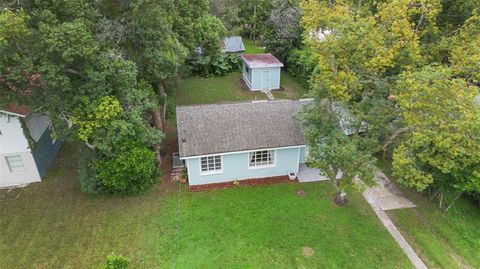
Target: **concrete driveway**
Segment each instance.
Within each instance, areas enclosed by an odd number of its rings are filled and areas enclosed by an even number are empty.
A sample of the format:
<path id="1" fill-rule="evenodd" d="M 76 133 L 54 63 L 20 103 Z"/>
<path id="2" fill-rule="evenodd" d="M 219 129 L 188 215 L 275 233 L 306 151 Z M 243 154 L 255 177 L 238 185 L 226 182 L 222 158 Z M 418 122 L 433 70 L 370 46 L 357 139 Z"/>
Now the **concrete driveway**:
<path id="1" fill-rule="evenodd" d="M 369 198 L 374 200 L 379 207 L 383 210 L 388 210 L 406 208 L 410 208 L 417 207 L 409 199 L 405 197 L 403 193 L 399 190 L 397 186 L 390 181 L 382 172 L 376 172 L 376 178 L 378 185 L 372 188 L 368 188 L 363 195 L 371 196 Z"/>

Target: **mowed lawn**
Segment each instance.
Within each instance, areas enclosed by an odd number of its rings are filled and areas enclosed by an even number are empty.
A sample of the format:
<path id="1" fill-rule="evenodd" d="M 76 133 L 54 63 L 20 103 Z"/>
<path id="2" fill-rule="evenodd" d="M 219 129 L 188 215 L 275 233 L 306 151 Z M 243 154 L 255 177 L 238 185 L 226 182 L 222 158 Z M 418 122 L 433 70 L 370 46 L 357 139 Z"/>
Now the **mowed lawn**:
<path id="1" fill-rule="evenodd" d="M 242 74 L 239 72 L 234 72 L 224 76 L 207 78 L 199 77 L 190 77 L 183 80 L 173 89 L 172 93 L 175 97 L 175 103 L 178 105 L 205 104 L 255 100 L 264 100 L 268 98 L 263 92 L 255 92 L 249 91 L 247 87 L 241 82 Z M 282 70 L 281 79 L 281 85 L 285 89 L 272 92 L 276 99 L 298 99 L 305 96 L 306 91 L 298 81 L 293 76 Z"/>
<path id="2" fill-rule="evenodd" d="M 406 209 L 389 211 L 388 213 L 391 218 L 429 267 L 434 268 L 480 268 L 480 212 L 479 208 L 466 199 L 459 199 L 451 209 L 447 212 L 438 209 L 436 204 L 429 201 L 427 197 L 411 193 L 409 196 L 418 207 L 415 209 Z"/>
<path id="3" fill-rule="evenodd" d="M 174 268 L 410 268 L 409 261 L 379 222 L 367 204 L 359 194 L 351 194 L 348 206 L 342 208 L 335 206 L 331 200 L 333 189 L 329 183 L 287 184 L 257 187 L 239 187 L 231 189 L 196 193 L 187 192 L 186 186 L 179 187 L 174 183 L 157 185 L 148 193 L 132 197 L 87 197 L 80 192 L 74 169 L 79 148 L 66 143 L 45 181 L 6 194 L 3 190 L 0 201 L 0 268 L 101 268 L 106 257 L 111 251 L 128 257 L 132 263 L 131 268 L 171 268 L 173 260 L 177 205 L 179 200 L 179 226 Z M 303 254 L 304 246 L 313 249 L 313 254 L 308 257 Z M 301 197 L 295 193 L 301 188 L 307 194 Z"/>
<path id="4" fill-rule="evenodd" d="M 403 192 L 418 206 L 413 209 L 405 209 L 388 211 L 387 213 L 425 263 L 431 268 L 480 268 L 480 209 L 478 205 L 474 205 L 470 200 L 462 197 L 458 199 L 448 212 L 438 209 L 438 204 L 429 200 L 427 196 L 417 193 L 410 189 L 402 188 Z M 390 173 L 390 164 L 381 161 L 384 171 Z M 447 202 L 454 198 L 449 196 L 446 199 Z"/>

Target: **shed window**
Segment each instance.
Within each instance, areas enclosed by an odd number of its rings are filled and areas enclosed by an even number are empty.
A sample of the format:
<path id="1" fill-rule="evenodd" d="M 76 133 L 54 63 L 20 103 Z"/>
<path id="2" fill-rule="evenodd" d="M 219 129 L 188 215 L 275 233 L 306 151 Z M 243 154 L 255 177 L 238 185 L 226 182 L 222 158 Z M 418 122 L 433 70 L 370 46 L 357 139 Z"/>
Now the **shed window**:
<path id="1" fill-rule="evenodd" d="M 253 168 L 258 167 L 263 167 L 274 166 L 275 164 L 275 151 L 273 150 L 263 150 L 261 151 L 250 152 L 249 155 L 249 167 Z"/>
<path id="2" fill-rule="evenodd" d="M 5 158 L 8 166 L 11 173 L 17 172 L 21 172 L 25 171 L 25 167 L 22 159 L 20 155 L 14 155 L 12 156 L 6 156 Z"/>
<path id="3" fill-rule="evenodd" d="M 201 170 L 202 174 L 216 173 L 220 173 L 222 170 L 222 160 L 221 155 L 213 155 L 215 156 L 201 157 Z"/>
<path id="4" fill-rule="evenodd" d="M 245 71 L 248 75 L 250 73 L 250 69 L 246 64 L 245 66 Z"/>

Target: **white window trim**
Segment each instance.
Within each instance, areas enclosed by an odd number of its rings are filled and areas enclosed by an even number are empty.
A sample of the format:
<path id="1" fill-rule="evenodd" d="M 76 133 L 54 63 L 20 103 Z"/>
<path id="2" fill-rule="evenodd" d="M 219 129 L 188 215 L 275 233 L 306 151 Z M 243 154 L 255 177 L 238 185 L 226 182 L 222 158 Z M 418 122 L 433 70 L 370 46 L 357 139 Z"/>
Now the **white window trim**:
<path id="1" fill-rule="evenodd" d="M 198 158 L 203 157 L 218 155 L 229 155 L 243 153 L 247 153 L 253 151 L 272 150 L 279 150 L 297 148 L 301 148 L 307 146 L 305 145 L 297 145 L 295 146 L 276 147 L 274 148 L 264 148 L 252 150 L 233 151 L 229 152 L 219 153 L 214 154 L 196 155 L 192 156 L 182 157 L 179 159 L 185 160 L 190 159 L 194 159 Z"/>
<path id="2" fill-rule="evenodd" d="M 259 150 L 249 151 L 247 155 L 247 166 L 249 170 L 260 169 L 276 167 L 277 155 L 277 150 L 275 149 L 262 149 L 264 150 Z M 273 151 L 273 155 L 274 161 L 273 159 L 273 164 L 264 165 L 254 166 L 250 166 L 250 153 L 256 152 L 259 151 Z"/>
<path id="3" fill-rule="evenodd" d="M 200 175 L 208 175 L 219 174 L 223 173 L 224 164 L 223 159 L 223 155 L 218 154 L 216 155 L 202 156 L 198 158 L 199 167 Z M 216 156 L 220 156 L 221 169 L 217 170 L 209 171 L 202 171 L 202 166 L 201 159 L 203 158 L 214 157 Z"/>
<path id="4" fill-rule="evenodd" d="M 10 173 L 14 174 L 15 173 L 22 173 L 26 171 L 26 168 L 25 163 L 21 155 L 19 154 L 15 155 L 12 155 L 4 156 L 4 159 L 8 168 Z M 8 159 L 10 157 L 19 157 L 21 161 L 23 169 L 22 170 L 14 171 L 12 169 L 10 163 Z"/>

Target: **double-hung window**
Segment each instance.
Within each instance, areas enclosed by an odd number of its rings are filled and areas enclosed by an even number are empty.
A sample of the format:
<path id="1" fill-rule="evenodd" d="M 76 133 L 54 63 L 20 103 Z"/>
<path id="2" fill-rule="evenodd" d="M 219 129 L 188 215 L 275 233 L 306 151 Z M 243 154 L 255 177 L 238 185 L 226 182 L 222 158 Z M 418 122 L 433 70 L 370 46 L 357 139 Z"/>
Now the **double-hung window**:
<path id="1" fill-rule="evenodd" d="M 20 155 L 14 155 L 10 156 L 6 156 L 5 159 L 9 168 L 10 172 L 13 173 L 17 172 L 21 172 L 25 171 L 25 167 L 22 159 Z"/>
<path id="2" fill-rule="evenodd" d="M 201 167 L 201 173 L 204 174 L 208 174 L 221 173 L 222 171 L 222 159 L 221 155 L 215 155 L 213 156 L 201 157 L 200 161 Z"/>
<path id="3" fill-rule="evenodd" d="M 249 167 L 251 168 L 255 168 L 268 167 L 275 166 L 275 151 L 273 150 L 261 150 L 263 151 L 259 151 L 251 152 L 249 154 Z"/>

